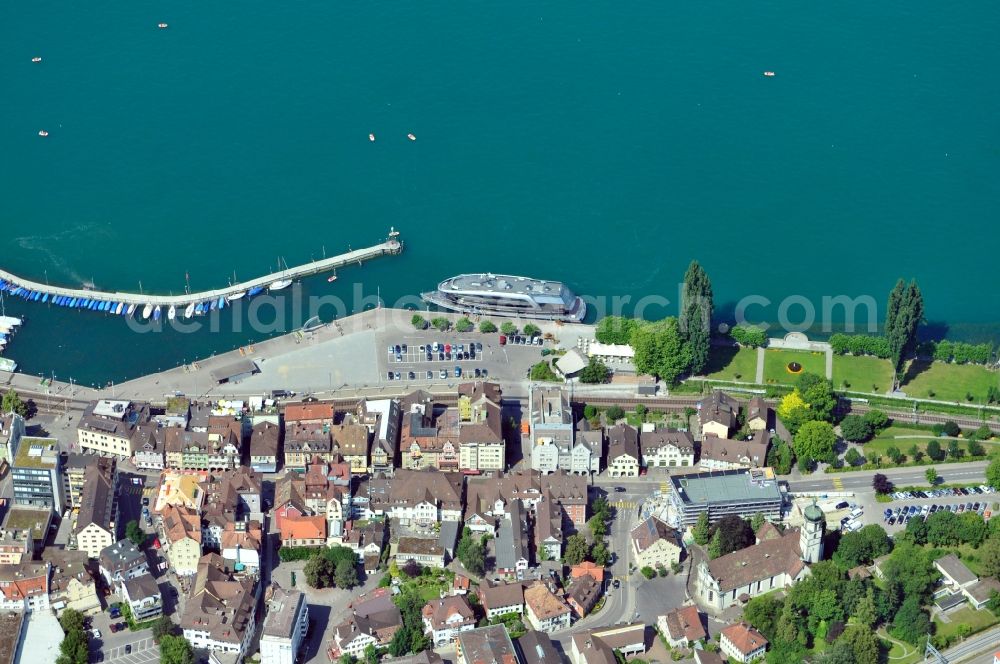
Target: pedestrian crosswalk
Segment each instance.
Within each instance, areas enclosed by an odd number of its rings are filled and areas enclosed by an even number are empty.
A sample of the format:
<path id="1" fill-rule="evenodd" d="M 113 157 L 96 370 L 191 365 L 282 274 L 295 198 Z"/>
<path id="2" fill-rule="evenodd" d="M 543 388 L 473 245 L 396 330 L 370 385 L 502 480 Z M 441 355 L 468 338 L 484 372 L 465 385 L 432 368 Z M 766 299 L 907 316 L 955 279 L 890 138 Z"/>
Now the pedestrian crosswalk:
<path id="1" fill-rule="evenodd" d="M 669 493 L 670 489 L 670 486 L 668 482 L 661 482 L 660 485 L 660 489 L 661 493 Z"/>
<path id="2" fill-rule="evenodd" d="M 832 481 L 835 490 L 839 491 L 843 489 L 843 482 L 841 478 L 835 477 Z"/>
<path id="3" fill-rule="evenodd" d="M 635 509 L 639 504 L 635 501 L 616 501 L 610 503 L 610 506 L 619 509 Z"/>

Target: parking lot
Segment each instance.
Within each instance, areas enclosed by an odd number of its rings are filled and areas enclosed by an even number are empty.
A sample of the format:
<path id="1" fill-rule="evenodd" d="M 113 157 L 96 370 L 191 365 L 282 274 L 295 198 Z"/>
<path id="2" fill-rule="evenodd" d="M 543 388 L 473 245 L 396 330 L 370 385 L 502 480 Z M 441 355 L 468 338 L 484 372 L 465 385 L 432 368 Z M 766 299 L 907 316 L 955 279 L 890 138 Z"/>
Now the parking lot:
<path id="1" fill-rule="evenodd" d="M 958 514 L 974 512 L 986 519 L 993 518 L 993 504 L 1000 500 L 1000 495 L 991 487 L 982 485 L 973 489 L 943 489 L 891 494 L 894 502 L 881 504 L 882 510 L 873 514 L 871 518 L 881 517 L 882 524 L 890 533 L 905 527 L 906 523 L 915 518 L 926 519 L 933 513 L 946 510 Z"/>
<path id="2" fill-rule="evenodd" d="M 485 379 L 504 381 L 523 379 L 530 367 L 541 359 L 542 341 L 532 342 L 499 344 L 500 334 L 441 332 L 435 330 L 415 331 L 405 334 L 388 332 L 379 336 L 379 383 L 392 385 L 401 380 L 405 385 L 452 384 L 466 380 Z"/>
<path id="3" fill-rule="evenodd" d="M 105 661 L 112 662 L 116 664 L 149 664 L 159 662 L 160 658 L 158 648 L 150 635 L 105 650 Z"/>

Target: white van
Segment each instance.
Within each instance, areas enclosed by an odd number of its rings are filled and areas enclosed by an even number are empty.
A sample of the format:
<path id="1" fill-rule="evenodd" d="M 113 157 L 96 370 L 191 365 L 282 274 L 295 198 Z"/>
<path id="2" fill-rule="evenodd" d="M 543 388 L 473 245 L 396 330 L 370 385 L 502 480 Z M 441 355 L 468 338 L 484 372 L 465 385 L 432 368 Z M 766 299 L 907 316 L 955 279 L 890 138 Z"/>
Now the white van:
<path id="1" fill-rule="evenodd" d="M 861 507 L 857 507 L 850 512 L 849 515 L 852 520 L 858 518 L 863 515 L 863 510 Z"/>

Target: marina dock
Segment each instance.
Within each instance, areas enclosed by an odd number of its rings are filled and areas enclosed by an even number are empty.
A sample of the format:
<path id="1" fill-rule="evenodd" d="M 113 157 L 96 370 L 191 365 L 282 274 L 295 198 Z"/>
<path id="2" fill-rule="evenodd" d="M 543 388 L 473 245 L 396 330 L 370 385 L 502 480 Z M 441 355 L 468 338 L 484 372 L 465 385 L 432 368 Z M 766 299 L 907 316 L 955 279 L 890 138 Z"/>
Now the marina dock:
<path id="1" fill-rule="evenodd" d="M 8 295 L 43 303 L 53 303 L 71 308 L 81 308 L 125 315 L 140 312 L 147 317 L 154 313 L 158 319 L 163 309 L 174 308 L 179 316 L 188 306 L 196 307 L 195 313 L 202 314 L 224 306 L 231 301 L 256 295 L 266 290 L 277 291 L 288 286 L 297 279 L 346 267 L 379 257 L 401 253 L 403 247 L 397 230 L 391 229 L 387 240 L 377 245 L 313 261 L 217 289 L 178 295 L 163 295 L 116 291 L 102 291 L 97 289 L 64 287 L 27 280 L 0 268 L 0 290 Z"/>

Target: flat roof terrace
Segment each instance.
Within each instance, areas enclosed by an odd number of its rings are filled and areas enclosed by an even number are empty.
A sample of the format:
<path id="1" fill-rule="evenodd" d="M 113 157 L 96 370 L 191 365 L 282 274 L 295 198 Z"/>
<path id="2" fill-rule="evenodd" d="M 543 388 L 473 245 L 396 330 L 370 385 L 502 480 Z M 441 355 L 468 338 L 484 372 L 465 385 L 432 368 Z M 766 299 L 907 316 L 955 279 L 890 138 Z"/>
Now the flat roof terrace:
<path id="1" fill-rule="evenodd" d="M 752 470 L 732 470 L 671 477 L 673 488 L 684 504 L 717 504 L 755 502 L 782 501 L 782 494 L 770 469 Z"/>

